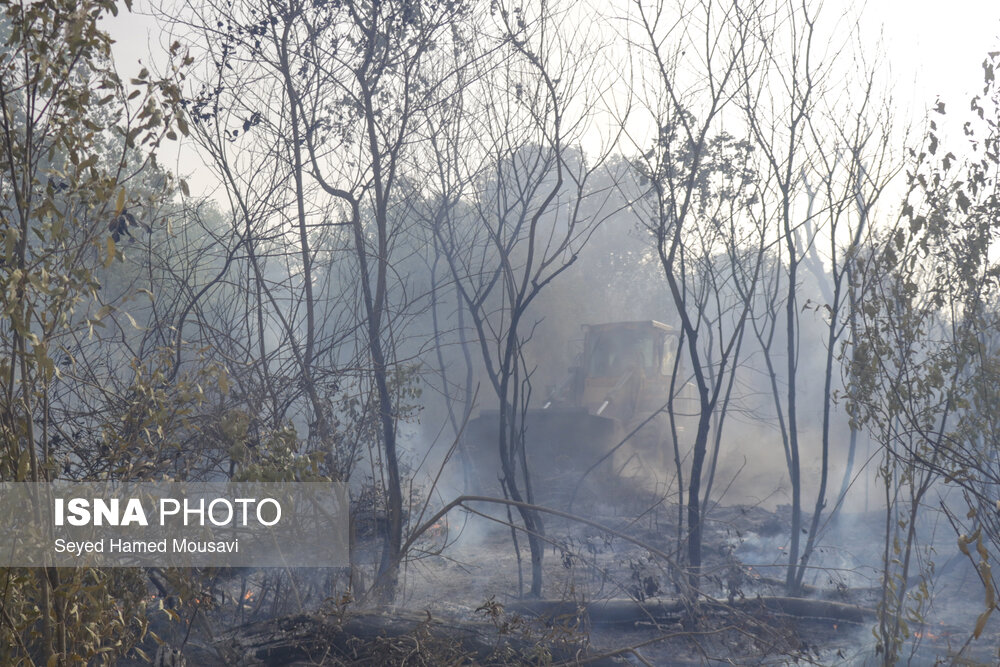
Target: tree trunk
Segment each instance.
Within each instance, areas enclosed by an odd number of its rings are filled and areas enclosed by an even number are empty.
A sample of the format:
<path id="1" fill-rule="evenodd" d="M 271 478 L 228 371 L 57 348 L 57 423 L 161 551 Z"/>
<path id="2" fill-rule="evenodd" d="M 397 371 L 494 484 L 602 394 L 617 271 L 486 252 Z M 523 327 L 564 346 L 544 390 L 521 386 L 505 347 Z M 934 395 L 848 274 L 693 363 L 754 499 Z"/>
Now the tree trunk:
<path id="1" fill-rule="evenodd" d="M 688 491 L 688 536 L 687 547 L 689 574 L 689 583 L 692 589 L 697 591 L 699 584 L 701 560 L 702 532 L 700 493 L 702 471 L 707 452 L 708 437 L 712 414 L 712 410 L 702 408 L 693 453 Z"/>

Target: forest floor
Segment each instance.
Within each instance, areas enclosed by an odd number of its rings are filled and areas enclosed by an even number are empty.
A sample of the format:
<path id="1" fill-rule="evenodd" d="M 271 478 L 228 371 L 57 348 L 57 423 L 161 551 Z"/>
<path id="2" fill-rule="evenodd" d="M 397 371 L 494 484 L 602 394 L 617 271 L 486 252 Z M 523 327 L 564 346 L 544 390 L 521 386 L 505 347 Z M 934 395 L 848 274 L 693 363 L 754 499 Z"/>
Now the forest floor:
<path id="1" fill-rule="evenodd" d="M 377 616 L 356 601 L 333 606 L 321 622 L 292 614 L 246 614 L 217 621 L 230 646 L 245 652 L 272 643 L 312 643 L 308 659 L 281 658 L 285 653 L 273 650 L 261 664 L 393 664 L 386 647 L 429 646 L 432 637 L 464 644 L 465 653 L 449 654 L 454 664 L 496 664 L 473 656 L 504 653 L 512 664 L 557 664 L 586 654 L 593 664 L 667 665 L 852 665 L 881 664 L 874 632 L 881 593 L 880 564 L 884 554 L 885 513 L 842 514 L 836 525 L 825 526 L 805 580 L 804 600 L 789 600 L 785 595 L 790 510 L 741 505 L 710 507 L 705 527 L 700 594 L 693 605 L 674 584 L 677 579 L 669 563 L 677 553 L 677 508 L 664 499 L 654 503 L 645 494 L 628 494 L 609 502 L 581 502 L 571 511 L 609 530 L 551 515 L 546 521 L 543 601 L 526 602 L 522 594 L 531 584 L 526 540 L 519 534 L 520 563 L 504 510 L 471 504 L 483 515 L 455 511 L 428 531 L 403 569 L 396 609 Z M 978 616 L 985 608 L 977 572 L 942 530 L 940 543 L 920 554 L 937 562 L 934 580 L 927 588 L 922 619 L 910 618 L 901 652 L 901 664 L 996 664 L 1000 635 L 994 618 L 978 640 L 969 641 Z M 366 639 L 374 653 L 359 652 L 359 634 L 382 638 L 388 632 L 395 644 Z M 440 656 L 419 662 L 410 649 L 399 664 L 436 664 Z M 266 584 L 254 582 L 257 572 L 232 595 L 242 595 L 246 585 L 262 594 Z M 316 597 L 299 608 L 313 615 L 323 605 Z M 568 510 L 568 498 L 548 498 L 549 504 Z M 342 646 L 337 660 L 325 661 L 332 645 Z M 209 654 L 203 651 L 195 664 L 210 664 Z M 355 619 L 348 631 L 344 618 Z M 256 664 L 241 658 L 237 664 Z"/>
<path id="2" fill-rule="evenodd" d="M 679 665 L 698 664 L 792 664 L 847 665 L 879 664 L 874 628 L 882 589 L 881 564 L 884 553 L 885 513 L 842 514 L 834 525 L 824 525 L 804 583 L 806 603 L 783 610 L 791 518 L 790 509 L 741 505 L 710 507 L 705 526 L 701 594 L 725 604 L 682 605 L 670 565 L 658 554 L 677 555 L 677 506 L 636 493 L 608 503 L 580 504 L 574 512 L 615 531 L 617 535 L 558 517 L 547 518 L 544 599 L 571 603 L 552 607 L 533 625 L 524 624 L 526 635 L 553 640 L 580 635 L 596 654 L 614 653 L 633 645 L 637 650 L 618 653 L 631 664 Z M 519 594 L 531 585 L 526 542 L 521 535 L 519 565 L 508 526 L 478 516 L 457 524 L 454 519 L 423 544 L 426 556 L 410 562 L 405 570 L 406 594 L 400 604 L 444 617 L 496 621 L 497 604 L 503 609 L 499 622 L 533 617 L 539 606 L 520 604 Z M 982 589 L 974 568 L 943 529 L 941 540 L 925 542 L 936 548 L 919 554 L 936 562 L 935 577 L 926 590 L 926 607 L 922 620 L 910 619 L 902 654 L 904 664 L 950 664 L 967 658 L 969 664 L 996 664 L 1000 635 L 995 618 L 978 640 L 967 643 L 978 616 L 985 610 Z M 490 513 L 501 522 L 506 518 L 494 510 Z M 569 613 L 574 606 L 588 613 Z"/>

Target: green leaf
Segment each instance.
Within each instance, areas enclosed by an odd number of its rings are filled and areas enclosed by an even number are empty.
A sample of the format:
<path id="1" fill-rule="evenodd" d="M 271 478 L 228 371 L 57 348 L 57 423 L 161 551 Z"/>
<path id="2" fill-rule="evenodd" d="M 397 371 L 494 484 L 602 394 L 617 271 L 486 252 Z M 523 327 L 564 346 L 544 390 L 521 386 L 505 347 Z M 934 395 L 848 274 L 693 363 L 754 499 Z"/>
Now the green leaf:
<path id="1" fill-rule="evenodd" d="M 115 256 L 115 243 L 114 239 L 110 236 L 107 237 L 106 256 L 103 265 L 105 269 L 110 268 L 114 260 Z"/>
<path id="2" fill-rule="evenodd" d="M 963 213 L 967 213 L 971 203 L 970 201 L 962 190 L 958 190 L 956 196 L 956 202 L 958 206 Z"/>
<path id="3" fill-rule="evenodd" d="M 28 474 L 30 463 L 30 456 L 27 449 L 22 449 L 18 458 L 17 473 L 16 479 L 19 481 L 24 481 L 28 479 Z"/>

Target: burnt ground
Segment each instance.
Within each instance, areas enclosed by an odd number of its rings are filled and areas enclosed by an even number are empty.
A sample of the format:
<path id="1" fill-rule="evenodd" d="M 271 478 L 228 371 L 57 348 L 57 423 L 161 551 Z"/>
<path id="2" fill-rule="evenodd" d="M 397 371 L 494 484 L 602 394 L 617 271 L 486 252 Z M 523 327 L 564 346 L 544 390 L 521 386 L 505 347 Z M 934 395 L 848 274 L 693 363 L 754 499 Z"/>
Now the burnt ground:
<path id="1" fill-rule="evenodd" d="M 704 536 L 702 594 L 726 604 L 726 608 L 705 604 L 676 611 L 681 596 L 668 563 L 646 548 L 588 526 L 553 517 L 547 519 L 546 599 L 568 601 L 589 611 L 585 614 L 543 614 L 535 633 L 580 633 L 598 654 L 638 645 L 636 653 L 622 653 L 629 664 L 793 664 L 850 665 L 879 664 L 873 632 L 882 587 L 880 562 L 883 557 L 885 513 L 844 514 L 835 525 L 826 525 L 805 584 L 805 608 L 782 609 L 791 512 L 786 506 L 773 511 L 760 507 L 742 505 L 710 509 Z M 422 543 L 427 555 L 407 565 L 405 606 L 449 618 L 482 619 L 484 602 L 492 600 L 503 606 L 506 613 L 534 617 L 518 603 L 518 591 L 529 587 L 528 551 L 523 539 L 520 577 L 509 528 L 479 517 L 463 519 L 457 514 L 436 536 Z M 928 591 L 924 620 L 910 619 L 907 645 L 903 647 L 904 664 L 953 664 L 958 651 L 973 664 L 996 664 L 1000 635 L 994 618 L 980 638 L 965 645 L 984 606 L 982 588 L 975 570 L 959 552 L 945 530 L 933 550 L 922 554 L 935 560 L 936 575 Z M 676 506 L 662 499 L 658 503 L 633 497 L 631 505 L 617 502 L 615 508 L 592 504 L 575 508 L 580 514 L 669 556 L 677 553 Z M 620 612 L 641 602 L 661 613 Z"/>
<path id="2" fill-rule="evenodd" d="M 882 584 L 879 573 L 883 547 L 884 513 L 845 514 L 835 526 L 826 526 L 800 601 L 783 598 L 791 511 L 742 505 L 711 508 L 704 536 L 704 574 L 696 603 L 685 603 L 668 560 L 677 552 L 676 506 L 662 498 L 656 501 L 633 494 L 623 503 L 578 502 L 572 511 L 617 533 L 557 517 L 547 517 L 544 602 L 528 602 L 518 594 L 529 587 L 527 544 L 520 536 L 521 573 L 504 510 L 469 504 L 496 519 L 457 510 L 430 529 L 404 568 L 398 606 L 387 615 L 348 597 L 326 599 L 316 590 L 343 590 L 347 580 L 329 576 L 315 586 L 285 584 L 285 601 L 297 596 L 291 607 L 274 604 L 280 597 L 273 573 L 243 573 L 219 599 L 249 599 L 238 611 L 216 611 L 211 633 L 196 627 L 184 648 L 194 664 L 504 664 L 765 665 L 796 664 L 841 665 L 880 664 L 873 633 Z M 945 530 L 932 551 L 922 552 L 937 563 L 923 621 L 910 618 L 901 664 L 996 664 L 1000 636 L 997 619 L 991 619 L 979 640 L 969 641 L 977 616 L 984 610 L 982 589 L 974 569 L 962 558 Z M 359 562 L 375 562 L 378 546 L 368 541 L 355 553 Z M 547 499 L 566 510 L 568 497 Z M 212 646 L 228 648 L 226 661 Z M 437 651 L 430 658 L 419 651 Z"/>

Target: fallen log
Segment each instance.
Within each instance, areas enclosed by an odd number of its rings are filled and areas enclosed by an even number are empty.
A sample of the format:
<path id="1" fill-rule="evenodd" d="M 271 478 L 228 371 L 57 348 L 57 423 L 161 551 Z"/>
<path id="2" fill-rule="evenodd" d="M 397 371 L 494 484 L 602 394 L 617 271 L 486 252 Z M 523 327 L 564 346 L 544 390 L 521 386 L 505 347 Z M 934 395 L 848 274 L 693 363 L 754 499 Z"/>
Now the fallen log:
<path id="1" fill-rule="evenodd" d="M 847 587 L 837 588 L 823 587 L 806 584 L 802 584 L 801 589 L 802 596 L 831 600 L 843 600 L 856 599 L 880 594 L 882 589 L 876 586 L 851 588 Z M 786 580 L 763 576 L 756 576 L 749 580 L 749 584 L 770 586 L 775 589 L 784 589 L 787 585 Z"/>
<path id="2" fill-rule="evenodd" d="M 584 615 L 593 625 L 606 624 L 610 625 L 646 623 L 673 623 L 682 621 L 690 611 L 681 600 L 668 600 L 656 602 L 641 602 L 625 599 L 610 599 L 585 603 L 557 600 L 528 600 L 511 603 L 506 606 L 507 613 L 518 613 L 529 617 L 557 618 L 580 614 Z M 737 599 L 730 603 L 711 599 L 700 599 L 697 604 L 703 612 L 722 613 L 756 613 L 762 611 L 798 618 L 827 620 L 836 622 L 863 624 L 876 619 L 876 611 L 859 606 L 828 600 L 788 597 L 762 596 L 751 598 Z"/>
<path id="3" fill-rule="evenodd" d="M 369 666 L 405 664 L 410 665 L 534 665 L 541 652 L 549 653 L 553 663 L 575 664 L 586 659 L 584 651 L 546 645 L 512 635 L 500 636 L 492 625 L 435 619 L 431 615 L 351 613 L 341 617 L 300 614 L 246 625 L 229 631 L 218 645 L 235 664 L 266 667 L 295 664 Z M 611 658 L 602 658 L 585 664 L 609 667 L 621 665 L 621 661 Z"/>

